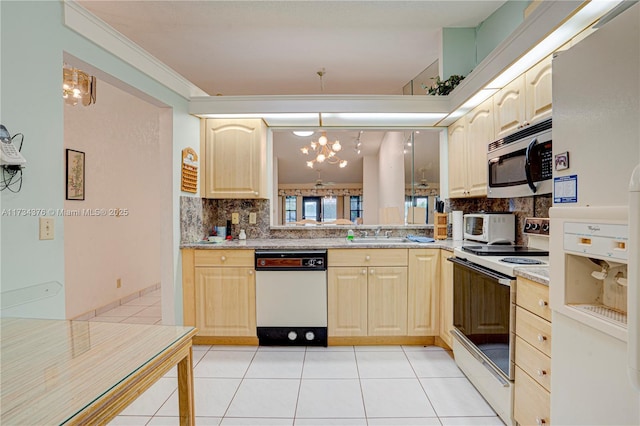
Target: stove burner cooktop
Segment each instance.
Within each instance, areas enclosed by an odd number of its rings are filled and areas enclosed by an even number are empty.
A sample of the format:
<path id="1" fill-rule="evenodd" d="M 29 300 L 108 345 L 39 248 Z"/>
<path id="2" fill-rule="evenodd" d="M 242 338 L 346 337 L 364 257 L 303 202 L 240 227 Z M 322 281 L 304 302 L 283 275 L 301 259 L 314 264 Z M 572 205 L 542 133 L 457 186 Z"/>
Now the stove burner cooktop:
<path id="1" fill-rule="evenodd" d="M 525 258 L 511 257 L 508 257 L 500 259 L 502 262 L 514 264 L 525 265 L 531 265 L 544 264 L 544 262 L 535 259 Z"/>
<path id="2" fill-rule="evenodd" d="M 548 256 L 550 252 L 542 250 L 531 248 L 524 246 L 491 245 L 486 245 L 484 246 L 478 245 L 472 246 L 463 246 L 461 250 L 480 256 L 509 256 L 513 255 L 522 256 Z"/>

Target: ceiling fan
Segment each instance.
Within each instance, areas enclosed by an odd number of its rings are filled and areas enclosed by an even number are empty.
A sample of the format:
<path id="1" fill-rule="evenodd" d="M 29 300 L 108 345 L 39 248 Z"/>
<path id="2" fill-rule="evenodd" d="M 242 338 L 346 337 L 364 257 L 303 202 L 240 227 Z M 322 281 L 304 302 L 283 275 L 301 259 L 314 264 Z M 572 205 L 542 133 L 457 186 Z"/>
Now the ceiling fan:
<path id="1" fill-rule="evenodd" d="M 314 185 L 315 189 L 321 189 L 326 187 L 335 185 L 335 182 L 323 182 L 320 175 L 322 174 L 320 173 L 322 172 L 318 171 L 318 178 L 315 183 Z"/>
<path id="2" fill-rule="evenodd" d="M 425 189 L 430 187 L 425 176 L 425 168 L 420 168 L 419 170 L 422 174 L 422 178 L 417 182 L 413 182 L 414 187 L 422 189 Z"/>

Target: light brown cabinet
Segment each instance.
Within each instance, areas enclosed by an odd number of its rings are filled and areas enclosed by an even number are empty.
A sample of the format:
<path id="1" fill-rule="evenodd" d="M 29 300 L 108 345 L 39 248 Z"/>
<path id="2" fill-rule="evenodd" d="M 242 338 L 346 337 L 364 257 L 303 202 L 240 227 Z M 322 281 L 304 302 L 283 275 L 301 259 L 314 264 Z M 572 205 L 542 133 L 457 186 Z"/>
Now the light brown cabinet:
<path id="1" fill-rule="evenodd" d="M 460 198 L 486 196 L 487 192 L 487 176 L 488 170 L 486 161 L 487 145 L 494 140 L 494 124 L 493 101 L 489 99 L 478 106 L 464 117 L 449 127 L 449 184 L 450 190 L 449 194 L 451 198 Z"/>
<path id="2" fill-rule="evenodd" d="M 515 365 L 516 363 L 514 406 L 514 418 L 520 425 L 550 424 L 551 339 L 551 313 L 549 307 L 549 287 L 521 277 L 517 278 Z"/>
<path id="3" fill-rule="evenodd" d="M 551 55 L 537 64 L 505 86 L 493 96 L 495 131 L 495 139 L 499 139 L 527 126 L 551 117 L 552 105 Z"/>
<path id="4" fill-rule="evenodd" d="M 409 249 L 408 284 L 408 309 L 407 313 L 408 335 L 423 336 L 435 336 L 439 334 L 440 315 L 440 287 L 438 283 L 438 273 L 440 254 L 440 249 Z"/>
<path id="5" fill-rule="evenodd" d="M 404 249 L 333 249 L 328 251 L 328 293 L 328 337 L 400 336 L 407 336 L 407 277 L 408 251 Z"/>
<path id="6" fill-rule="evenodd" d="M 453 264 L 446 259 L 454 256 L 452 252 L 441 250 L 440 265 L 440 338 L 451 348 L 453 348 L 453 338 L 451 334 L 453 327 Z"/>
<path id="7" fill-rule="evenodd" d="M 205 119 L 203 123 L 203 142 L 201 146 L 201 159 L 203 159 L 202 188 L 204 198 L 232 198 L 236 199 L 259 198 L 266 198 L 267 171 L 266 160 L 267 156 L 266 147 L 266 125 L 261 119 L 234 120 L 218 119 Z"/>
<path id="8" fill-rule="evenodd" d="M 195 326 L 198 330 L 197 341 L 204 343 L 257 343 L 256 326 L 254 250 L 198 250 L 186 249 L 182 251 L 183 275 L 183 321 L 185 325 Z M 228 340 L 206 340 L 210 338 L 223 338 Z"/>

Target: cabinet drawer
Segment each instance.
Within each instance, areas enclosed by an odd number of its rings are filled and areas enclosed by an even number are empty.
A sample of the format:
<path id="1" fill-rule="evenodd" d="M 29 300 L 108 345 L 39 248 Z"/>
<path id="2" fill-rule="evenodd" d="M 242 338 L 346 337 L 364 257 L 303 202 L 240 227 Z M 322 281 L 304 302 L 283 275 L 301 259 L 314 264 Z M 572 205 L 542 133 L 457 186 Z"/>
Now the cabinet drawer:
<path id="1" fill-rule="evenodd" d="M 548 356 L 551 357 L 551 324 L 547 321 L 539 317 L 520 307 L 517 307 L 516 312 L 516 335 L 520 337 L 525 341 Z"/>
<path id="2" fill-rule="evenodd" d="M 521 425 L 550 425 L 550 393 L 532 379 L 521 369 L 516 366 L 515 373 L 514 417 L 514 419 Z"/>
<path id="3" fill-rule="evenodd" d="M 519 277 L 517 280 L 517 290 L 516 297 L 518 305 L 539 316 L 551 322 L 551 311 L 549 307 L 549 287 L 533 281 Z"/>
<path id="4" fill-rule="evenodd" d="M 236 267 L 240 266 L 247 267 L 254 267 L 254 250 L 220 250 L 214 249 L 212 250 L 195 250 L 194 257 L 194 262 L 196 267 L 207 266 L 225 266 Z"/>
<path id="5" fill-rule="evenodd" d="M 515 364 L 522 369 L 537 382 L 547 390 L 550 391 L 551 359 L 520 338 L 516 336 L 515 357 Z"/>
<path id="6" fill-rule="evenodd" d="M 337 266 L 408 266 L 408 249 L 330 249 L 328 252 L 328 264 L 330 267 Z"/>

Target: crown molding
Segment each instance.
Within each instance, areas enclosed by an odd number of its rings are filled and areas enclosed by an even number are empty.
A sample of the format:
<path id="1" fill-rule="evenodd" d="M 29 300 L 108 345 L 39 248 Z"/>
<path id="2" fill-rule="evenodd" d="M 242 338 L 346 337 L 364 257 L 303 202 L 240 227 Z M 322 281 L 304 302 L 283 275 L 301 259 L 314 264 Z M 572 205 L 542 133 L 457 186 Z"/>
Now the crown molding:
<path id="1" fill-rule="evenodd" d="M 81 6 L 75 0 L 63 0 L 64 10 L 64 25 L 129 64 L 187 100 L 197 96 L 207 96 L 206 92 L 199 88 L 116 30 Z"/>

